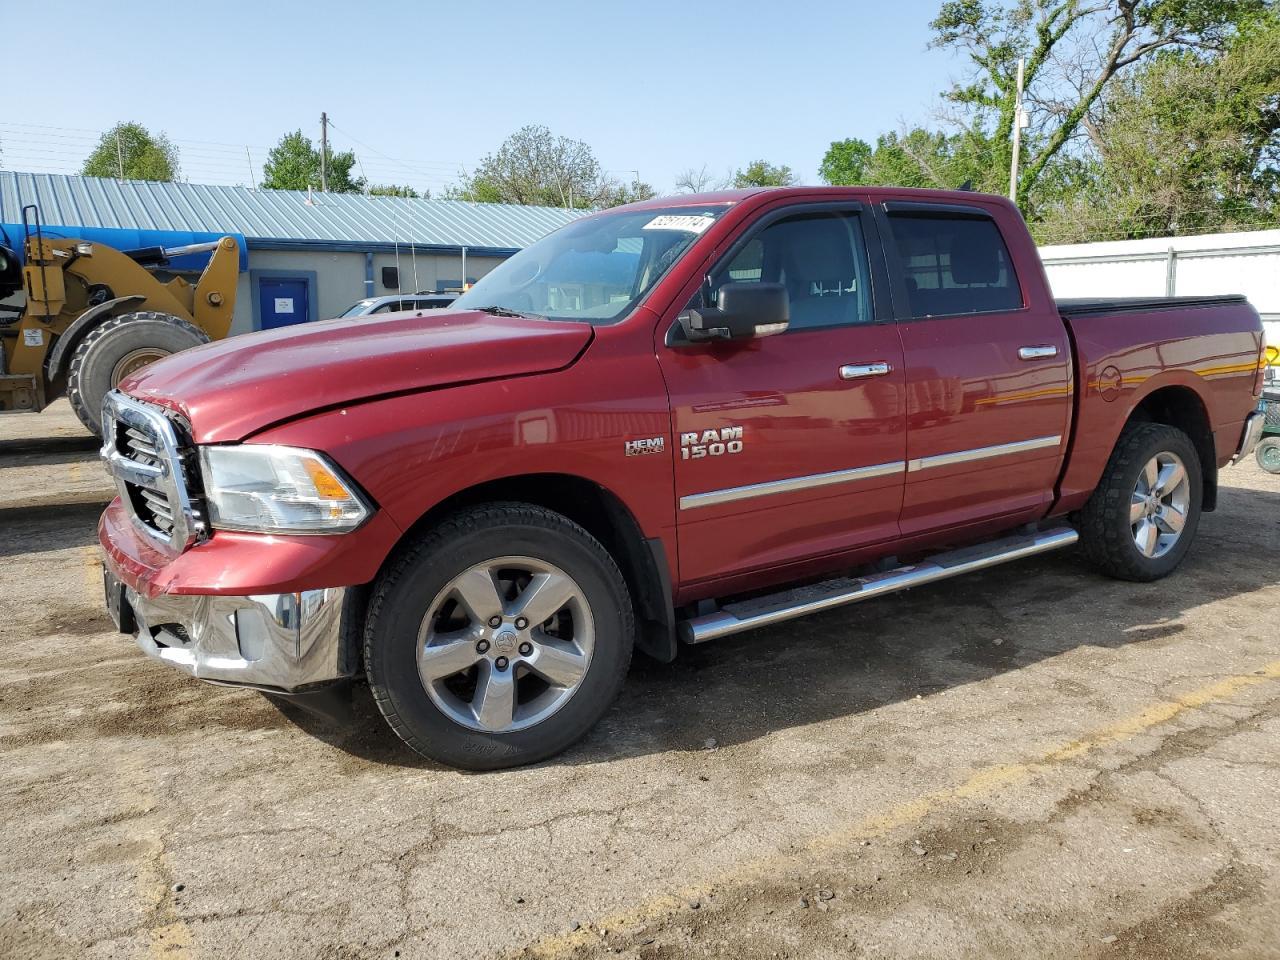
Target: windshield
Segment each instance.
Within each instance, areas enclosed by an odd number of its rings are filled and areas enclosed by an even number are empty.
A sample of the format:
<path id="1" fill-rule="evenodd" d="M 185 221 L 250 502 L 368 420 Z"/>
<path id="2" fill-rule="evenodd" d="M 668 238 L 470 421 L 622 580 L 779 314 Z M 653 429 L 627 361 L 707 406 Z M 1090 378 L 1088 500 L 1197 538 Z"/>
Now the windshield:
<path id="1" fill-rule="evenodd" d="M 375 301 L 374 299 L 368 299 L 357 302 L 346 311 L 339 315 L 341 317 L 348 317 L 366 314 L 369 308 Z"/>
<path id="2" fill-rule="evenodd" d="M 654 208 L 586 217 L 560 229 L 501 263 L 452 305 L 457 309 L 497 309 L 509 312 L 597 324 L 610 323 L 626 315 L 727 207 L 723 206 Z"/>

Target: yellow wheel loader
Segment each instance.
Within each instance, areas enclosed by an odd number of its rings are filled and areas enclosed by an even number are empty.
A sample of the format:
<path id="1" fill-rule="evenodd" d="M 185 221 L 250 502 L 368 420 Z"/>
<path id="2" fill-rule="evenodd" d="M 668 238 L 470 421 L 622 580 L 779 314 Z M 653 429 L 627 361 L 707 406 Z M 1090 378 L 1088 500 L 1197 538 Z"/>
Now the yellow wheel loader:
<path id="1" fill-rule="evenodd" d="M 125 252 L 88 240 L 45 237 L 35 207 L 23 208 L 24 260 L 20 262 L 14 251 L 0 244 L 0 413 L 39 411 L 65 393 L 78 417 L 94 434 L 100 433 L 102 400 L 121 380 L 152 361 L 184 349 L 228 336 L 234 311 L 240 265 L 239 245 L 233 237 L 175 248 L 150 248 Z M 172 258 L 209 251 L 209 262 L 194 286 L 178 275 L 164 283 L 153 271 L 168 267 Z M 25 299 L 19 306 L 4 304 L 21 292 Z"/>

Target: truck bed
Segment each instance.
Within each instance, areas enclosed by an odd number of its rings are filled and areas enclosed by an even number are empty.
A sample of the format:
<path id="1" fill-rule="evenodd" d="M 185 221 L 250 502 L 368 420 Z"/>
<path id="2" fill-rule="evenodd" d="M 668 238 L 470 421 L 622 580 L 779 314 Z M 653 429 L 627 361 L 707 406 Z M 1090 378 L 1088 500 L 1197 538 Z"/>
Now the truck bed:
<path id="1" fill-rule="evenodd" d="M 1227 295 L 1101 298 L 1068 298 L 1055 300 L 1060 313 L 1065 317 L 1070 317 L 1103 314 L 1149 312 L 1156 310 L 1186 308 L 1245 302 L 1245 295 Z"/>

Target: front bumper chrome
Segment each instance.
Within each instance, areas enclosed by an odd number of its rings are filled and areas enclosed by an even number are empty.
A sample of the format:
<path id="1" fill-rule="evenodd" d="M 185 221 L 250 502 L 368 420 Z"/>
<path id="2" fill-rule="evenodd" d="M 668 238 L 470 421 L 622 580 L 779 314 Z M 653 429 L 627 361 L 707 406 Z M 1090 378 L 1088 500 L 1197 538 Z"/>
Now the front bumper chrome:
<path id="1" fill-rule="evenodd" d="M 292 692 L 350 677 L 355 672 L 343 642 L 343 605 L 348 592 L 344 587 L 294 593 L 245 596 L 179 595 L 142 596 L 129 588 L 124 592 L 138 625 L 137 644 L 148 656 L 166 663 L 198 679 L 277 692 Z"/>
<path id="2" fill-rule="evenodd" d="M 1266 414 L 1260 410 L 1255 410 L 1246 418 L 1238 450 L 1232 460 L 1233 464 L 1237 463 L 1251 454 L 1261 438 L 1266 421 Z"/>

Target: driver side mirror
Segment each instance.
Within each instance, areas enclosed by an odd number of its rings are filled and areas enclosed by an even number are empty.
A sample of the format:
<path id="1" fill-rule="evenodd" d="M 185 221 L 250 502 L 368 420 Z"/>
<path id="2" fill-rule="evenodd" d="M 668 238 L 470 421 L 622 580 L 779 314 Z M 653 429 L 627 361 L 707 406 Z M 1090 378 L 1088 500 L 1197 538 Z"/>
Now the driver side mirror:
<path id="1" fill-rule="evenodd" d="M 681 314 L 678 319 L 688 339 L 695 342 L 717 339 L 745 339 L 771 336 L 785 332 L 789 324 L 789 298 L 785 287 L 778 283 L 746 282 L 731 282 L 719 287 L 716 306 L 692 308 Z"/>

